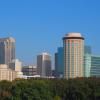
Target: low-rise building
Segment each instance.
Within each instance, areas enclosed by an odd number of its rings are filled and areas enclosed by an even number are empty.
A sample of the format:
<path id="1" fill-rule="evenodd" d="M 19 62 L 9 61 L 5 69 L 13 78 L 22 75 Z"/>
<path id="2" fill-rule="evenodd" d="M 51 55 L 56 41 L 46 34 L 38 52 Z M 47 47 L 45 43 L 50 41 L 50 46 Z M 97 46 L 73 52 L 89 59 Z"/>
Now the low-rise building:
<path id="1" fill-rule="evenodd" d="M 16 71 L 12 70 L 9 68 L 8 67 L 6 64 L 0 64 L 0 81 L 5 80 L 11 81 L 17 78 L 16 73 Z"/>
<path id="2" fill-rule="evenodd" d="M 22 62 L 18 60 L 20 59 L 13 59 L 12 62 L 9 63 L 9 69 L 10 67 L 13 71 L 14 70 L 18 72 L 21 72 L 22 70 Z"/>
<path id="3" fill-rule="evenodd" d="M 37 67 L 35 66 L 24 66 L 22 69 L 23 75 L 32 76 L 37 75 Z"/>

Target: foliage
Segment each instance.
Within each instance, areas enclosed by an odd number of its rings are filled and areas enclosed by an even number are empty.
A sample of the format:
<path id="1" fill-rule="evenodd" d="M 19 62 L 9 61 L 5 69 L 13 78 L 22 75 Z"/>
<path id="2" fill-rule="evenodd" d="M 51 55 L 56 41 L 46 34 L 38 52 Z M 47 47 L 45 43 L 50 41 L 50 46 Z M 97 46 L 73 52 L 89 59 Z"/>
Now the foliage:
<path id="1" fill-rule="evenodd" d="M 5 81 L 1 81 L 0 84 L 0 100 L 100 100 L 100 79 L 98 78 L 75 78 L 77 79 L 72 79 L 68 80 L 64 79 L 30 79 L 26 80 L 22 79 L 17 79 L 12 82 Z"/>

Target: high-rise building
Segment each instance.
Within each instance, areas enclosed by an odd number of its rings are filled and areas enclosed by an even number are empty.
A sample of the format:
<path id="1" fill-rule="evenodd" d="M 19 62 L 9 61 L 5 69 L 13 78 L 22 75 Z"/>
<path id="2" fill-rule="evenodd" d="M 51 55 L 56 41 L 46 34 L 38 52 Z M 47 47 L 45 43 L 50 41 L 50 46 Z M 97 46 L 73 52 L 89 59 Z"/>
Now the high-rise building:
<path id="1" fill-rule="evenodd" d="M 15 60 L 15 39 L 11 37 L 7 38 L 0 38 L 0 64 L 6 64 L 10 63 L 14 58 Z"/>
<path id="2" fill-rule="evenodd" d="M 70 78 L 83 77 L 84 75 L 84 39 L 81 35 L 80 33 L 68 33 L 63 39 L 64 54 L 64 78 L 68 79 Z"/>
<path id="3" fill-rule="evenodd" d="M 92 54 L 92 50 L 91 46 L 87 45 L 85 45 L 84 48 L 84 54 Z"/>
<path id="4" fill-rule="evenodd" d="M 55 55 L 55 70 L 57 74 L 58 77 L 62 77 L 64 73 L 64 59 L 63 52 L 64 54 L 63 49 L 63 47 L 59 47 L 57 50 L 57 53 Z"/>
<path id="5" fill-rule="evenodd" d="M 85 46 L 84 51 L 84 77 L 90 77 L 90 73 L 91 65 L 91 54 L 92 50 L 91 52 L 91 46 Z"/>
<path id="6" fill-rule="evenodd" d="M 96 56 L 92 55 L 91 58 L 91 72 L 90 70 L 91 74 L 90 72 L 91 76 L 92 77 L 100 77 L 100 56 Z"/>
<path id="7" fill-rule="evenodd" d="M 37 66 L 38 74 L 42 77 L 50 77 L 51 75 L 51 58 L 50 54 L 46 53 L 43 53 L 37 56 Z"/>

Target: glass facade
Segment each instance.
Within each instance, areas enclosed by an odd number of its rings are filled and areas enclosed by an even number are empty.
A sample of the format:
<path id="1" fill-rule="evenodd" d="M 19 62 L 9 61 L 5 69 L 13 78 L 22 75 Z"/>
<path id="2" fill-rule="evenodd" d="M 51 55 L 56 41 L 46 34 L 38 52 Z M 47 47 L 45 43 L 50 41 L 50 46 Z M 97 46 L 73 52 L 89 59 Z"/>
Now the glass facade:
<path id="1" fill-rule="evenodd" d="M 100 77 L 100 56 L 92 56 L 91 59 L 91 74 L 90 72 L 91 76 L 92 77 Z"/>
<path id="2" fill-rule="evenodd" d="M 91 65 L 91 55 L 89 54 L 85 54 L 84 59 L 84 77 L 90 77 L 90 73 Z"/>
<path id="3" fill-rule="evenodd" d="M 63 47 L 59 47 L 55 56 L 56 56 L 55 59 L 55 69 L 58 74 L 58 76 L 63 76 L 64 72 L 64 58 L 63 53 L 64 55 Z"/>
<path id="4" fill-rule="evenodd" d="M 91 46 L 85 45 L 84 49 L 85 47 L 84 53 L 87 54 L 91 54 L 92 52 Z"/>
<path id="5" fill-rule="evenodd" d="M 90 77 L 90 73 L 91 65 L 91 46 L 85 46 L 84 53 L 84 77 Z"/>

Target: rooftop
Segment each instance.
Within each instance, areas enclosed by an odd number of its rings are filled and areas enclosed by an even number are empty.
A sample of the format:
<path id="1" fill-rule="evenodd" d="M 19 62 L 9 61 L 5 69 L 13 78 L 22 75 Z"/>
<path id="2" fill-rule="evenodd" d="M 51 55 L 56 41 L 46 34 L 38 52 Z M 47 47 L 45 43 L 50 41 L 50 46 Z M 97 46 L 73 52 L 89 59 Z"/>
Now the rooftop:
<path id="1" fill-rule="evenodd" d="M 83 36 L 79 33 L 73 32 L 74 33 L 70 33 L 66 34 L 66 37 L 81 37 Z"/>

